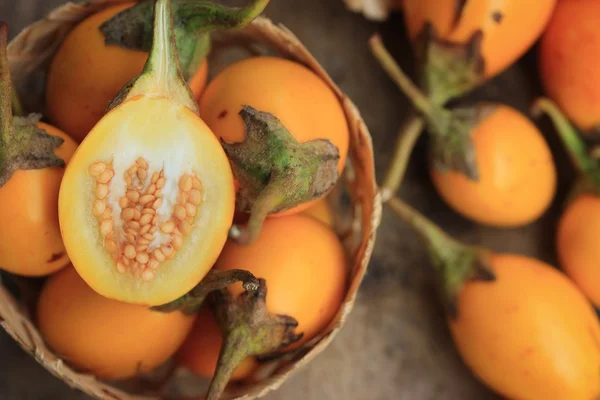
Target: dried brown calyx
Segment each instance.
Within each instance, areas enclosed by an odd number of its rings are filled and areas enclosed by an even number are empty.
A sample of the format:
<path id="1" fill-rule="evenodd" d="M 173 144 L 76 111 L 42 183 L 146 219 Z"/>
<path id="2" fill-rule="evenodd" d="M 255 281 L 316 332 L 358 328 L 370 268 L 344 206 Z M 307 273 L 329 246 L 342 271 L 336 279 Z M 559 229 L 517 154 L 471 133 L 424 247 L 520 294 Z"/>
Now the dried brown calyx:
<path id="1" fill-rule="evenodd" d="M 53 152 L 64 142 L 62 138 L 50 135 L 36 126 L 40 118 L 40 115 L 31 115 L 24 117 L 13 116 L 13 104 L 17 105 L 14 110 L 20 109 L 12 84 L 8 62 L 7 51 L 7 25 L 0 21 L 0 188 L 4 185 L 17 170 L 40 169 L 50 167 L 63 167 L 66 163 Z"/>
<path id="2" fill-rule="evenodd" d="M 184 79 L 189 80 L 195 75 L 210 50 L 210 33 L 214 31 L 241 29 L 263 12 L 270 0 L 253 0 L 247 7 L 228 7 L 207 1 L 173 0 L 174 28 L 177 51 Z M 152 24 L 153 6 L 151 1 L 144 1 L 121 12 L 103 24 L 100 28 L 105 37 L 106 44 L 115 45 L 138 50 L 149 51 L 152 43 Z"/>
<path id="3" fill-rule="evenodd" d="M 454 239 L 421 214 L 398 198 L 391 198 L 388 203 L 394 212 L 410 225 L 426 244 L 432 264 L 436 271 L 440 286 L 441 296 L 449 316 L 455 319 L 458 315 L 457 298 L 465 283 L 472 280 L 495 281 L 495 276 L 489 264 L 490 250 L 466 245 Z"/>
<path id="4" fill-rule="evenodd" d="M 212 294 L 212 310 L 223 335 L 223 342 L 215 374 L 212 379 L 207 393 L 206 400 L 219 400 L 234 370 L 246 357 L 265 355 L 279 351 L 296 342 L 302 338 L 302 334 L 296 334 L 295 329 L 298 324 L 294 318 L 284 315 L 276 315 L 269 313 L 266 307 L 267 288 L 264 279 L 259 279 L 259 285 L 257 290 L 246 291 L 236 297 L 232 296 L 227 289 L 217 291 Z"/>
<path id="5" fill-rule="evenodd" d="M 269 214 L 285 211 L 303 203 L 319 198 L 333 187 L 339 178 L 337 166 L 340 157 L 338 148 L 327 139 L 320 139 L 299 143 L 276 117 L 271 114 L 259 111 L 249 106 L 244 106 L 240 113 L 246 128 L 245 142 L 222 144 L 231 163 L 234 174 L 240 185 L 240 190 L 236 199 L 238 210 L 251 214 L 247 227 L 233 227 L 232 236 L 242 244 L 249 244 L 257 237 L 265 219 Z"/>
<path id="6" fill-rule="evenodd" d="M 119 197 L 109 196 L 115 172 L 112 163 L 94 162 L 88 169 L 89 174 L 96 179 L 95 198 L 93 213 L 98 220 L 98 228 L 104 240 L 104 246 L 114 259 L 117 271 L 122 274 L 128 273 L 145 281 L 152 281 L 155 275 L 155 271 L 164 260 L 172 259 L 183 246 L 185 236 L 191 232 L 196 217 L 203 201 L 203 186 L 197 175 L 193 172 L 185 173 L 179 177 L 165 176 L 164 168 L 151 172 L 146 160 L 141 157 L 123 173 L 123 180 L 116 181 L 114 187 L 124 183 L 125 187 L 118 187 L 114 189 L 124 194 Z"/>

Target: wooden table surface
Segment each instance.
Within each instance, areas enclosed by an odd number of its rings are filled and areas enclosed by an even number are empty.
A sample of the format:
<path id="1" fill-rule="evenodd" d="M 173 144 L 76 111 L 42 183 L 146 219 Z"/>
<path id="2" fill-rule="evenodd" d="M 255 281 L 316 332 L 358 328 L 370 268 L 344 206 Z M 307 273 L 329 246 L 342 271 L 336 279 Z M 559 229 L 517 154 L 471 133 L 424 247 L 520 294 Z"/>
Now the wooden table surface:
<path id="1" fill-rule="evenodd" d="M 368 276 L 361 290 L 358 302 L 346 326 L 329 348 L 300 373 L 292 378 L 277 392 L 266 397 L 272 400 L 322 400 L 326 399 L 367 400 L 496 399 L 476 381 L 460 361 L 450 339 L 441 308 L 435 298 L 430 268 L 423 247 L 408 227 L 386 209 Z M 384 25 L 373 24 L 346 11 L 339 0 L 272 0 L 265 15 L 293 30 L 359 107 L 373 135 L 379 179 L 388 163 L 396 132 L 408 109 L 407 102 L 370 55 L 366 42 L 371 33 L 380 31 L 405 68 L 411 70 L 412 63 L 399 16 Z M 560 194 L 551 211 L 537 224 L 522 229 L 504 230 L 478 227 L 451 212 L 435 194 L 426 174 L 425 140 L 421 138 L 402 190 L 402 196 L 458 237 L 473 244 L 484 244 L 496 250 L 537 256 L 553 263 L 552 234 L 559 206 L 571 176 L 561 176 Z M 85 395 L 70 389 L 39 366 L 15 345 L 5 333 L 0 332 L 0 398 L 5 400 L 48 399 L 86 399 Z M 525 110 L 536 89 L 525 79 L 535 71 L 524 64 L 518 68 L 513 68 L 491 82 L 475 96 L 508 102 Z M 65 0 L 0 0 L 0 19 L 9 22 L 11 36 Z M 551 135 L 547 135 L 560 163 L 565 163 L 565 156 Z"/>

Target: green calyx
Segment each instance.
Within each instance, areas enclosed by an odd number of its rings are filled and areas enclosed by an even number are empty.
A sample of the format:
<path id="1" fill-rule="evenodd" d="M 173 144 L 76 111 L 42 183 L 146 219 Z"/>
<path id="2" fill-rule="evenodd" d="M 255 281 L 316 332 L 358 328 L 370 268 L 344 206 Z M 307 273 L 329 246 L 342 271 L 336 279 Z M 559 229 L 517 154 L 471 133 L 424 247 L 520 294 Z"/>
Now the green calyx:
<path id="1" fill-rule="evenodd" d="M 549 116 L 570 157 L 573 164 L 578 171 L 582 178 L 574 188 L 573 197 L 582 192 L 591 192 L 600 196 L 600 161 L 589 153 L 586 145 L 576 129 L 568 120 L 561 111 L 557 105 L 547 98 L 539 98 L 535 102 L 532 108 L 532 113 L 535 117 L 539 117 L 544 113 Z"/>
<path id="2" fill-rule="evenodd" d="M 0 187 L 7 183 L 16 170 L 41 169 L 51 167 L 65 167 L 64 161 L 55 154 L 54 150 L 62 145 L 63 139 L 49 134 L 36 126 L 40 118 L 39 114 L 26 117 L 13 117 L 13 108 L 18 112 L 22 111 L 12 84 L 8 62 L 7 49 L 7 26 L 3 21 L 0 25 Z"/>
<path id="3" fill-rule="evenodd" d="M 247 7 L 227 7 L 207 1 L 179 0 L 173 0 L 173 7 L 175 40 L 183 76 L 186 81 L 190 80 L 197 72 L 210 50 L 210 33 L 214 31 L 241 29 L 262 13 L 270 0 L 253 0 Z M 121 12 L 103 24 L 100 28 L 105 37 L 105 44 L 110 45 L 118 45 L 126 48 L 144 51 L 149 51 L 152 45 L 153 29 L 152 17 L 153 13 L 152 2 L 144 1 Z"/>
<path id="4" fill-rule="evenodd" d="M 458 297 L 463 287 L 467 282 L 475 280 L 486 281 L 494 281 L 495 277 L 489 263 L 490 252 L 485 249 L 468 246 L 452 238 L 432 222 L 402 201 L 397 198 L 392 198 L 388 203 L 393 210 L 397 214 L 411 226 L 422 239 L 427 246 L 431 261 L 437 273 L 440 284 L 440 290 L 448 315 L 452 318 L 457 318 L 459 313 L 458 304 Z"/>
<path id="5" fill-rule="evenodd" d="M 211 270 L 194 289 L 178 299 L 164 305 L 152 307 L 153 310 L 167 313 L 178 310 L 187 315 L 191 315 L 197 313 L 202 306 L 207 296 L 212 292 L 224 289 L 237 282 L 241 282 L 245 290 L 251 291 L 258 289 L 259 283 L 257 278 L 249 272 L 242 270 L 235 270 L 223 271 Z"/>
<path id="6" fill-rule="evenodd" d="M 277 352 L 296 342 L 302 338 L 302 334 L 296 334 L 295 330 L 298 324 L 296 320 L 289 316 L 271 314 L 266 307 L 267 286 L 264 280 L 260 278 L 258 290 L 246 291 L 236 297 L 232 296 L 227 290 L 216 291 L 213 295 L 212 311 L 223 335 L 223 342 L 215 374 L 212 379 L 205 400 L 219 400 L 231 376 L 239 364 L 248 357 L 266 355 Z"/>
<path id="7" fill-rule="evenodd" d="M 171 0 L 156 0 L 154 7 L 153 32 L 152 44 L 147 62 L 141 74 L 128 83 L 117 95 L 108 108 L 109 110 L 132 98 L 140 95 L 162 97 L 166 97 L 188 108 L 198 114 L 198 107 L 193 95 L 182 76 L 178 59 L 173 26 L 173 18 L 171 4 Z"/>
<path id="8" fill-rule="evenodd" d="M 442 106 L 452 99 L 461 97 L 483 83 L 484 81 L 485 62 L 481 55 L 481 45 L 484 34 L 479 30 L 475 31 L 466 43 L 458 43 L 446 41 L 438 37 L 432 24 L 427 23 L 418 38 L 416 44 L 416 54 L 420 70 L 420 79 L 421 87 L 431 102 L 436 105 Z"/>
<path id="9" fill-rule="evenodd" d="M 442 96 L 430 92 L 428 96 L 415 86 L 386 49 L 378 36 L 374 36 L 370 41 L 372 51 L 382 66 L 394 81 L 410 100 L 415 108 L 426 122 L 431 141 L 430 150 L 431 161 L 434 167 L 442 171 L 452 170 L 463 174 L 472 180 L 478 180 L 479 176 L 475 149 L 472 140 L 472 133 L 477 126 L 493 109 L 492 105 L 483 104 L 467 108 L 449 109 L 443 108 Z M 436 74 L 432 74 L 430 80 L 426 87 L 440 87 L 436 82 Z M 440 76 L 444 76 L 442 71 L 438 71 Z M 462 81 L 457 77 L 455 81 Z M 432 69 L 434 64 L 430 63 Z"/>
<path id="10" fill-rule="evenodd" d="M 269 113 L 258 111 L 246 105 L 239 113 L 245 123 L 246 137 L 243 143 L 222 144 L 231 164 L 233 172 L 241 187 L 236 199 L 238 211 L 250 213 L 248 225 L 244 228 L 237 227 L 232 230 L 232 236 L 243 244 L 249 244 L 257 237 L 267 215 L 287 210 L 300 204 L 319 198 L 334 186 L 339 176 L 337 168 L 339 157 L 339 149 L 327 139 L 319 139 L 299 144 L 296 140 L 276 117 Z"/>
<path id="11" fill-rule="evenodd" d="M 431 161 L 436 169 L 442 172 L 453 170 L 461 173 L 472 180 L 477 181 L 479 177 L 476 153 L 472 139 L 472 134 L 481 121 L 485 119 L 496 107 L 492 104 L 483 103 L 470 107 L 453 109 L 453 110 L 440 109 L 435 119 L 428 119 L 428 129 L 431 134 L 430 151 Z"/>

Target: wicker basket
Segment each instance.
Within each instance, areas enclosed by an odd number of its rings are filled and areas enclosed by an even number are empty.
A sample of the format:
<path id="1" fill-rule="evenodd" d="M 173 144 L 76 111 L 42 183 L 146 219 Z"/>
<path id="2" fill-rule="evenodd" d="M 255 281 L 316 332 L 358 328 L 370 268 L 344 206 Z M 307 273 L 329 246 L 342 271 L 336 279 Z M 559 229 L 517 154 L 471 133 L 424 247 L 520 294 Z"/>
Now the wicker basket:
<path id="1" fill-rule="evenodd" d="M 316 339 L 294 353 L 268 363 L 261 367 L 250 381 L 228 388 L 225 398 L 246 399 L 259 398 L 278 387 L 292 374 L 324 350 L 341 328 L 353 307 L 357 291 L 367 268 L 374 242 L 376 229 L 380 221 L 381 209 L 379 194 L 375 183 L 373 153 L 371 137 L 355 106 L 341 91 L 298 39 L 283 26 L 277 26 L 267 19 L 259 18 L 243 30 L 219 35 L 215 48 L 240 44 L 254 51 L 268 51 L 304 64 L 314 71 L 328 83 L 337 94 L 347 116 L 350 134 L 349 162 L 342 180 L 342 196 L 350 206 L 345 208 L 346 227 L 339 230 L 346 247 L 349 261 L 350 282 L 345 299 L 333 323 Z M 61 360 L 46 346 L 31 317 L 30 301 L 23 298 L 15 298 L 8 289 L 0 284 L 0 321 L 5 330 L 44 367 L 71 386 L 97 398 L 126 399 L 158 398 L 162 397 L 181 398 L 183 384 L 178 379 L 179 372 L 171 373 L 162 385 L 151 384 L 146 380 L 137 380 L 135 386 L 114 385 L 101 381 L 90 375 L 77 372 Z M 14 82 L 26 108 L 35 111 L 43 112 L 44 86 L 46 72 L 54 54 L 67 34 L 76 24 L 87 16 L 110 5 L 125 2 L 121 0 L 96 0 L 78 4 L 68 3 L 54 10 L 44 19 L 24 29 L 9 45 L 8 50 L 10 66 Z"/>

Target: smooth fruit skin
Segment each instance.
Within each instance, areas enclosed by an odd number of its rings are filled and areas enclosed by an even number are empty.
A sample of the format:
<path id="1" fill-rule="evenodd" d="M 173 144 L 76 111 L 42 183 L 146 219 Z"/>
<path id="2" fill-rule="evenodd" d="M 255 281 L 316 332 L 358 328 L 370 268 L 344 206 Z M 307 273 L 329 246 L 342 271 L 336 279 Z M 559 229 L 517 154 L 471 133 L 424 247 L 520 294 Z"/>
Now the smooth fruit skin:
<path id="1" fill-rule="evenodd" d="M 533 1 L 513 0 L 504 0 L 500 1 L 488 0 L 459 1 L 453 0 L 403 0 L 403 10 L 406 24 L 410 37 L 414 40 L 422 31 L 425 23 L 431 22 L 438 36 L 443 39 L 454 42 L 463 43 L 469 40 L 475 31 L 479 30 L 483 31 L 483 40 L 481 46 L 481 50 L 485 63 L 485 76 L 490 77 L 495 75 L 511 65 L 528 50 L 542 33 L 551 16 L 556 0 L 537 0 Z M 465 3 L 461 16 L 457 16 L 457 4 Z"/>
<path id="2" fill-rule="evenodd" d="M 185 316 L 179 312 L 163 313 L 152 311 L 148 308 L 124 303 L 104 298 L 88 287 L 73 268 L 69 268 L 51 277 L 44 286 L 39 299 L 37 312 L 38 326 L 44 338 L 51 348 L 68 363 L 104 379 L 121 379 L 135 376 L 139 373 L 149 372 L 164 362 L 176 351 L 192 328 L 195 318 Z"/>
<path id="3" fill-rule="evenodd" d="M 75 27 L 65 39 L 53 60 L 48 74 L 46 90 L 46 104 L 48 115 L 53 122 L 80 142 L 105 113 L 108 105 L 124 85 L 141 73 L 148 56 L 147 52 L 126 49 L 116 45 L 105 46 L 103 34 L 98 27 L 121 11 L 134 5 L 136 3 L 126 3 L 110 7 L 90 16 Z M 207 72 L 207 65 L 205 62 L 189 85 L 197 98 L 206 84 Z"/>
<path id="4" fill-rule="evenodd" d="M 457 212 L 470 219 L 483 224 L 504 227 L 510 227 L 526 225 L 541 216 L 552 202 L 556 188 L 556 169 L 551 152 L 541 133 L 531 121 L 514 109 L 500 104 L 471 132 L 476 153 L 479 181 L 471 180 L 461 173 L 452 171 L 442 172 L 433 167 L 430 171 L 434 185 L 441 197 Z"/>
<path id="5" fill-rule="evenodd" d="M 4 186 L 0 188 L 0 249 L 0 268 L 15 274 L 25 276 L 41 276 L 50 274 L 67 265 L 69 261 L 61 236 L 58 218 L 58 195 L 64 169 L 56 167 L 33 170 L 18 170 Z M 38 126 L 53 135 L 62 137 L 65 141 L 55 152 L 67 163 L 77 148 L 77 143 L 63 132 L 47 124 L 39 123 Z"/>
<path id="6" fill-rule="evenodd" d="M 591 194 L 582 194 L 568 204 L 558 224 L 556 242 L 560 265 L 569 276 L 596 306 L 600 306 L 600 247 L 597 240 L 600 236 L 600 198 Z"/>
<path id="7" fill-rule="evenodd" d="M 220 351 L 223 341 L 221 331 L 212 314 L 208 308 L 204 307 L 199 313 L 195 324 L 192 330 L 179 350 L 176 357 L 178 364 L 187 368 L 199 376 L 209 379 L 214 375 Z M 235 381 L 243 380 L 251 374 L 258 365 L 254 357 L 248 357 L 236 368 L 230 380 Z"/>
<path id="8" fill-rule="evenodd" d="M 245 129 L 241 118 L 238 114 L 244 105 L 249 105 L 260 111 L 268 112 L 276 116 L 300 143 L 315 139 L 329 139 L 341 151 L 337 170 L 341 173 L 345 164 L 349 142 L 349 132 L 347 120 L 339 99 L 330 87 L 312 71 L 298 63 L 281 58 L 271 57 L 253 57 L 235 63 L 227 67 L 208 85 L 199 102 L 201 117 L 218 137 L 229 143 L 242 142 L 245 137 Z M 292 209 L 296 212 L 307 208 L 310 203 L 306 203 Z"/>
<path id="9" fill-rule="evenodd" d="M 290 315 L 298 321 L 296 332 L 305 334 L 301 340 L 292 346 L 296 347 L 307 342 L 324 329 L 337 313 L 345 293 L 347 273 L 343 248 L 335 233 L 323 224 L 309 217 L 298 214 L 284 217 L 268 219 L 265 223 L 258 239 L 250 246 L 242 246 L 232 241 L 227 242 L 215 267 L 221 270 L 244 269 L 265 280 L 267 285 L 267 295 L 266 302 L 268 311 L 275 314 Z M 237 295 L 243 291 L 241 284 L 231 286 L 232 294 Z"/>
<path id="10" fill-rule="evenodd" d="M 539 64 L 540 74 L 545 91 L 580 129 L 589 130 L 600 124 L 600 71 L 596 67 L 600 61 L 600 34 L 598 27 L 600 20 L 600 2 L 593 0 L 577 0 L 575 1 L 559 1 L 546 31 L 541 41 L 539 55 Z"/>
<path id="11" fill-rule="evenodd" d="M 470 282 L 463 289 L 458 298 L 458 318 L 449 324 L 455 342 L 464 361 L 481 380 L 506 398 L 526 400 L 588 400 L 597 398 L 600 393 L 600 325 L 592 307 L 578 288 L 559 271 L 541 261 L 517 255 L 496 255 L 491 258 L 491 266 L 496 276 L 495 282 Z"/>
<path id="12" fill-rule="evenodd" d="M 332 227 L 334 223 L 334 214 L 330 204 L 326 198 L 321 198 L 303 212 L 304 215 L 310 216 L 323 223 L 329 227 Z"/>

